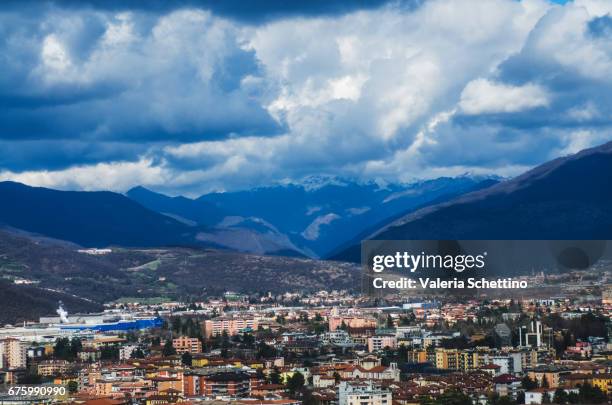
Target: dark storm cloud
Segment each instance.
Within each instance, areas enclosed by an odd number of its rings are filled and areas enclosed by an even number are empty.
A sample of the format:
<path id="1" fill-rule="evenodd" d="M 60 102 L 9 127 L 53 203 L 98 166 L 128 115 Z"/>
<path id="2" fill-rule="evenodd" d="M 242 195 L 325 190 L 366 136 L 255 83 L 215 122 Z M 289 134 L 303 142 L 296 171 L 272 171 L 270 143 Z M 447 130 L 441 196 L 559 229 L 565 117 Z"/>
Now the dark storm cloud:
<path id="1" fill-rule="evenodd" d="M 353 0 L 349 1 L 341 0 L 310 0 L 306 1 L 284 0 L 180 0 L 173 1 L 163 0 L 67 0 L 42 2 L 35 0 L 9 0 L 4 2 L 4 8 L 17 9 L 28 7 L 37 8 L 43 3 L 49 6 L 78 9 L 91 8 L 102 10 L 117 11 L 135 10 L 153 13 L 164 13 L 183 8 L 199 8 L 211 10 L 214 14 L 246 23 L 260 23 L 290 17 L 335 16 L 359 10 L 369 10 L 377 8 L 389 3 L 393 3 L 405 8 L 417 7 L 424 0 Z"/>
<path id="2" fill-rule="evenodd" d="M 74 164 L 81 165 L 93 164 L 106 161 L 132 161 L 149 150 L 152 146 L 140 143 L 110 142 L 89 142 L 76 140 L 72 141 L 64 141 L 44 140 L 26 141 L 0 141 L 0 167 L 8 167 L 15 171 L 32 170 L 58 170 Z"/>
<path id="3" fill-rule="evenodd" d="M 284 128 L 267 114 L 261 103 L 261 98 L 265 89 L 260 86 L 262 73 L 253 53 L 241 45 L 236 26 L 218 20 L 202 10 L 181 11 L 152 18 L 140 13 L 131 13 L 127 16 L 73 7 L 58 8 L 59 3 L 34 12 L 16 12 L 17 6 L 5 5 L 4 12 L 0 11 L 0 76 L 0 140 L 62 139 L 67 140 L 146 142 L 152 141 L 187 142 L 216 139 L 244 135 L 275 135 Z"/>

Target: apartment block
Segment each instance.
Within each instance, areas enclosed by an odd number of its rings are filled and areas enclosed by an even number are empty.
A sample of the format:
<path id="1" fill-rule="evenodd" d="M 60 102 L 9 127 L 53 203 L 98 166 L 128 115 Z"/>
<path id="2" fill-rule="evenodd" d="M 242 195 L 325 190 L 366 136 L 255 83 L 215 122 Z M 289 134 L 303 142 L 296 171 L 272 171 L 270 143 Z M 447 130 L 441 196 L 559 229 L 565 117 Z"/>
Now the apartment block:
<path id="1" fill-rule="evenodd" d="M 182 337 L 178 337 L 180 338 L 173 339 L 173 346 L 178 354 L 182 354 L 187 352 L 191 354 L 202 353 L 202 344 L 200 340 L 196 338 Z"/>
<path id="2" fill-rule="evenodd" d="M 242 332 L 251 330 L 252 331 L 258 329 L 258 320 L 254 318 L 232 317 L 220 317 L 209 320 L 206 320 L 204 324 L 204 331 L 206 338 L 222 335 L 224 331 L 227 335 L 232 336 Z"/>
<path id="3" fill-rule="evenodd" d="M 27 367 L 27 348 L 25 343 L 13 338 L 8 338 L 6 339 L 0 340 L 0 357 L 2 357 L 2 362 L 3 368 L 10 369 L 22 369 Z"/>

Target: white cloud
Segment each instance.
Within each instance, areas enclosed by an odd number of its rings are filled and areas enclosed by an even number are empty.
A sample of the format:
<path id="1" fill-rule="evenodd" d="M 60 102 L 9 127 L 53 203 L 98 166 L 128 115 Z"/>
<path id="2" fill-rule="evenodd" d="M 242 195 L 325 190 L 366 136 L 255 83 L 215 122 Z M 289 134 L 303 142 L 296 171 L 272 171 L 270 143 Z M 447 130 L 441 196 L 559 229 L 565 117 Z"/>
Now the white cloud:
<path id="1" fill-rule="evenodd" d="M 556 7 L 550 10 L 539 22 L 534 28 L 525 44 L 523 52 L 527 53 L 536 63 L 544 61 L 548 64 L 558 64 L 566 69 L 565 75 L 577 76 L 610 83 L 612 79 L 612 44 L 609 38 L 596 38 L 589 34 L 587 24 L 591 19 L 612 13 L 612 1 L 577 1 L 568 3 L 565 7 Z M 526 59 L 523 63 L 530 63 Z"/>
<path id="2" fill-rule="evenodd" d="M 562 136 L 564 147 L 556 153 L 562 156 L 576 153 L 599 143 L 603 143 L 612 139 L 612 131 L 608 130 L 598 131 L 578 130 L 576 131 L 572 131 Z"/>
<path id="3" fill-rule="evenodd" d="M 41 57 L 44 65 L 51 71 L 57 74 L 65 73 L 67 69 L 72 65 L 67 51 L 64 46 L 55 35 L 51 34 L 44 38 Z"/>
<path id="4" fill-rule="evenodd" d="M 16 173 L 9 171 L 0 171 L 0 180 L 11 180 L 34 186 L 49 187 L 68 190 L 72 189 L 125 191 L 136 184 L 161 185 L 171 180 L 170 172 L 160 166 L 153 165 L 151 160 L 144 159 L 137 162 L 124 162 L 102 163 L 92 165 L 78 166 L 63 170 L 49 171 L 27 171 Z"/>
<path id="5" fill-rule="evenodd" d="M 3 55 L 10 55 L 6 78 L 25 72 L 23 95 L 53 96 L 67 89 L 85 99 L 34 109 L 19 122 L 28 137 L 60 139 L 77 138 L 86 142 L 115 141 L 147 144 L 128 162 L 113 160 L 83 166 L 76 152 L 65 168 L 54 171 L 2 171 L 2 177 L 50 187 L 123 190 L 139 183 L 174 193 L 185 192 L 191 195 L 213 190 L 247 187 L 314 174 L 334 174 L 393 180 L 406 180 L 466 172 L 508 174 L 554 156 L 572 145 L 590 145 L 601 137 L 569 135 L 552 127 L 560 122 L 553 114 L 560 110 L 573 131 L 592 131 L 588 123 L 610 115 L 604 94 L 612 69 L 610 41 L 588 35 L 587 23 L 592 17 L 605 15 L 610 2 L 577 1 L 559 7 L 543 0 L 432 0 L 408 11 L 393 3 L 383 7 L 336 16 L 279 19 L 259 25 L 244 25 L 195 8 L 158 14 L 135 11 L 120 14 L 85 9 L 53 10 L 23 31 L 12 30 Z M 57 117 L 53 135 L 34 133 L 26 124 L 41 122 L 42 131 L 49 116 Z M 585 79 L 592 88 L 572 94 L 572 80 Z M 9 113 L 0 112 L 0 122 L 14 129 Z M 0 85 L 14 90 L 10 79 L 0 77 Z M 505 65 L 514 60 L 521 62 L 512 72 Z M 554 80 L 566 80 L 559 91 Z M 591 89 L 605 89 L 595 98 Z M 515 112 L 525 121 L 511 121 Z"/>
<path id="6" fill-rule="evenodd" d="M 462 111 L 466 114 L 472 115 L 492 113 L 510 113 L 522 111 L 538 107 L 544 107 L 549 105 L 549 96 L 543 88 L 537 85 L 532 84 L 528 84 L 520 86 L 514 86 L 497 83 L 484 79 L 476 79 L 467 84 L 461 95 L 459 105 Z"/>

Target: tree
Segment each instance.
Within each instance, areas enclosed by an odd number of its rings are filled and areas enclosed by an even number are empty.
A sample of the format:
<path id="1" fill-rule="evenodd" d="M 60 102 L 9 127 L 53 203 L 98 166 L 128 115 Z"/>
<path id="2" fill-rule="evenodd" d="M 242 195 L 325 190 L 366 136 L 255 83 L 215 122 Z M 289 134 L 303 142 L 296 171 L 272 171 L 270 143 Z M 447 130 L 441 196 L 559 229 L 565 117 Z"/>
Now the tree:
<path id="1" fill-rule="evenodd" d="M 256 372 L 257 379 L 263 382 L 267 383 L 269 382 L 268 379 L 264 373 L 262 368 L 258 368 L 257 367 Z"/>
<path id="2" fill-rule="evenodd" d="M 577 404 L 580 402 L 580 398 L 579 394 L 574 392 L 570 392 L 568 395 L 568 402 L 571 404 Z"/>
<path id="3" fill-rule="evenodd" d="M 402 362 L 403 363 L 407 361 L 408 357 L 408 351 L 407 347 L 403 344 L 401 344 L 398 349 L 397 351 L 397 355 L 401 363 Z"/>
<path id="4" fill-rule="evenodd" d="M 335 371 L 333 374 L 334 379 L 336 384 L 340 383 L 341 377 L 339 373 Z"/>
<path id="5" fill-rule="evenodd" d="M 495 393 L 489 399 L 488 404 L 493 405 L 515 405 L 518 403 L 508 396 L 499 396 L 499 394 Z"/>
<path id="6" fill-rule="evenodd" d="M 139 347 L 138 347 L 134 350 L 133 350 L 130 356 L 133 359 L 141 359 L 145 358 L 145 354 L 143 350 Z"/>
<path id="7" fill-rule="evenodd" d="M 176 350 L 173 345 L 173 343 L 171 339 L 167 339 L 162 350 L 162 354 L 165 356 L 170 356 L 176 354 Z"/>
<path id="8" fill-rule="evenodd" d="M 73 358 L 75 358 L 82 349 L 82 343 L 80 339 L 81 338 L 74 337 L 71 339 L 70 346 L 70 351 Z"/>
<path id="9" fill-rule="evenodd" d="M 258 344 L 257 358 L 259 359 L 264 358 L 270 358 L 276 356 L 276 351 L 273 347 L 268 345 L 264 342 L 263 341 Z"/>
<path id="10" fill-rule="evenodd" d="M 68 391 L 69 393 L 73 394 L 77 392 L 78 390 L 78 383 L 75 381 L 69 381 L 67 385 Z"/>
<path id="11" fill-rule="evenodd" d="M 19 383 L 22 384 L 41 384 L 42 382 L 42 377 L 34 372 L 32 371 L 28 371 L 24 376 L 19 378 Z"/>
<path id="12" fill-rule="evenodd" d="M 598 387 L 594 387 L 589 384 L 585 384 L 579 387 L 579 396 L 580 402 L 584 403 L 595 404 L 605 403 L 607 400 L 606 394 L 601 391 Z"/>
<path id="13" fill-rule="evenodd" d="M 187 352 L 184 352 L 181 357 L 181 361 L 183 365 L 187 366 L 191 366 L 192 364 L 192 357 L 191 353 Z"/>
<path id="14" fill-rule="evenodd" d="M 428 404 L 441 405 L 472 405 L 472 401 L 469 396 L 457 390 L 450 390 L 445 392 L 433 402 L 429 401 Z"/>
<path id="15" fill-rule="evenodd" d="M 527 391 L 530 390 L 537 388 L 538 386 L 537 382 L 532 380 L 529 376 L 526 376 L 522 379 L 521 384 L 523 389 Z"/>
<path id="16" fill-rule="evenodd" d="M 542 396 L 542 404 L 549 404 L 551 403 L 551 399 L 549 394 L 548 392 L 544 392 Z"/>
<path id="17" fill-rule="evenodd" d="M 270 383 L 273 384 L 280 384 L 281 382 L 281 376 L 279 370 L 275 367 L 270 375 Z"/>
<path id="18" fill-rule="evenodd" d="M 56 358 L 70 361 L 75 359 L 80 351 L 82 350 L 82 344 L 80 339 L 76 337 L 71 338 L 73 339 L 63 338 L 56 339 L 54 347 L 54 357 Z"/>
<path id="19" fill-rule="evenodd" d="M 227 349 L 232 346 L 231 345 L 230 338 L 226 330 L 223 330 L 222 334 L 221 335 L 221 348 L 223 349 Z"/>
<path id="20" fill-rule="evenodd" d="M 253 335 L 249 333 L 246 333 L 243 335 L 242 342 L 246 347 L 251 348 L 252 348 L 255 342 L 255 339 Z"/>
<path id="21" fill-rule="evenodd" d="M 563 389 L 559 388 L 555 391 L 553 398 L 553 402 L 556 404 L 567 404 L 569 400 L 568 395 Z"/>
<path id="22" fill-rule="evenodd" d="M 288 378 L 287 387 L 291 395 L 291 396 L 295 396 L 295 392 L 296 393 L 302 389 L 305 383 L 305 381 L 304 376 L 299 372 L 297 371 L 293 373 L 293 374 L 289 379 Z"/>
<path id="23" fill-rule="evenodd" d="M 177 332 L 175 333 L 180 333 L 181 329 L 181 323 L 182 325 L 181 318 L 177 316 L 178 317 L 172 317 L 171 320 L 171 327 L 172 331 Z"/>
<path id="24" fill-rule="evenodd" d="M 54 349 L 53 353 L 55 358 L 65 360 L 70 360 L 71 356 L 69 346 L 70 346 L 70 342 L 68 338 L 58 338 L 55 342 Z"/>
<path id="25" fill-rule="evenodd" d="M 100 359 L 103 360 L 115 360 L 113 361 L 119 360 L 120 354 L 119 347 L 116 345 L 106 345 L 101 348 L 100 353 Z"/>

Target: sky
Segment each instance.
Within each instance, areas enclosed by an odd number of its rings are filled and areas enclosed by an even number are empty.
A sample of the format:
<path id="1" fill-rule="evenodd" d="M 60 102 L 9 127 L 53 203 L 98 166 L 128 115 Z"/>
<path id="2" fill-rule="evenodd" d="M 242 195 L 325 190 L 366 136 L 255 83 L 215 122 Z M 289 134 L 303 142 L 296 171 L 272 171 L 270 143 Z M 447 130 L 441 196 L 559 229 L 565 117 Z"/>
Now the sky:
<path id="1" fill-rule="evenodd" d="M 237 190 L 318 176 L 340 176 L 366 181 L 404 182 L 462 174 L 514 176 L 538 164 L 612 139 L 612 2 L 608 0 L 549 1 L 545 0 L 439 0 L 359 1 L 313 0 L 301 3 L 278 0 L 176 1 L 6 1 L 0 4 L 0 179 L 67 190 L 110 190 L 122 192 L 138 184 L 172 195 L 196 196 L 211 191 Z"/>

